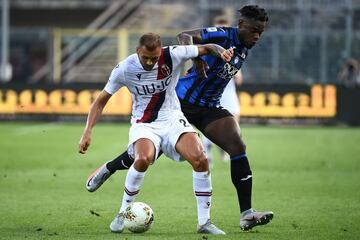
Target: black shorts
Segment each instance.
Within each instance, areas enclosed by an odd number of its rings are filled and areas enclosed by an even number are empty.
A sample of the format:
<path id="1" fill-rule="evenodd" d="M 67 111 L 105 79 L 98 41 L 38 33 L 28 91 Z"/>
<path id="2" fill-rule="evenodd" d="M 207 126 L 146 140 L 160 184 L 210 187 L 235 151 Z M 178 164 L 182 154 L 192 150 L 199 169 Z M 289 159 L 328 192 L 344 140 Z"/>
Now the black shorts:
<path id="1" fill-rule="evenodd" d="M 233 116 L 229 111 L 223 108 L 214 108 L 202 107 L 191 104 L 180 100 L 182 112 L 183 112 L 188 121 L 203 133 L 206 126 L 212 122 L 225 117 L 229 116 Z"/>

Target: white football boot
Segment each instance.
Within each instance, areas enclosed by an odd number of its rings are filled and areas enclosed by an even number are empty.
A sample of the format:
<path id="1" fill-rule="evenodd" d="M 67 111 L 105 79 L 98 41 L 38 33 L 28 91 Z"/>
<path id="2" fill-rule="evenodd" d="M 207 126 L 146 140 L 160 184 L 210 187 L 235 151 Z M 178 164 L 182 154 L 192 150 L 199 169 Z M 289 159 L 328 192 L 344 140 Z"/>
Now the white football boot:
<path id="1" fill-rule="evenodd" d="M 117 233 L 121 233 L 124 229 L 124 220 L 123 213 L 118 213 L 115 217 L 113 221 L 111 222 L 110 227 L 111 232 Z"/>
<path id="2" fill-rule="evenodd" d="M 110 171 L 107 169 L 106 164 L 108 163 L 106 163 L 100 167 L 93 172 L 89 177 L 87 180 L 86 185 L 86 187 L 89 192 L 93 192 L 97 190 L 111 175 Z"/>
<path id="3" fill-rule="evenodd" d="M 211 222 L 209 218 L 206 223 L 203 225 L 198 225 L 197 229 L 197 233 L 208 234 L 221 235 L 225 235 L 226 233 L 217 227 L 212 223 Z"/>
<path id="4" fill-rule="evenodd" d="M 240 228 L 244 231 L 250 230 L 251 229 L 256 226 L 260 225 L 264 225 L 268 223 L 272 220 L 274 215 L 273 212 L 269 211 L 261 212 L 257 212 L 251 209 L 250 209 L 242 213 L 240 220 Z"/>

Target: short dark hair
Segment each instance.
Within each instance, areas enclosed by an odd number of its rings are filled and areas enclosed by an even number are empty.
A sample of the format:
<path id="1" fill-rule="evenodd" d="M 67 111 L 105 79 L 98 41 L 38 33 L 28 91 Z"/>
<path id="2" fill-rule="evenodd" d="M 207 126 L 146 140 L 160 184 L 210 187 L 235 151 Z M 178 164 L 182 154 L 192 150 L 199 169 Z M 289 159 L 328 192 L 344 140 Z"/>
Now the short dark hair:
<path id="1" fill-rule="evenodd" d="M 214 25 L 225 26 L 225 25 L 229 25 L 230 24 L 228 18 L 227 20 L 226 16 L 219 16 L 215 17 L 213 21 L 214 23 Z"/>
<path id="2" fill-rule="evenodd" d="M 246 5 L 239 10 L 237 11 L 241 13 L 241 17 L 252 19 L 256 21 L 260 21 L 267 22 L 268 20 L 268 15 L 265 9 L 260 7 L 257 5 Z"/>
<path id="3" fill-rule="evenodd" d="M 161 39 L 159 35 L 154 33 L 147 33 L 143 35 L 142 35 L 139 40 L 139 47 L 145 46 L 146 49 L 150 51 L 154 51 L 157 48 L 162 46 L 162 44 Z"/>

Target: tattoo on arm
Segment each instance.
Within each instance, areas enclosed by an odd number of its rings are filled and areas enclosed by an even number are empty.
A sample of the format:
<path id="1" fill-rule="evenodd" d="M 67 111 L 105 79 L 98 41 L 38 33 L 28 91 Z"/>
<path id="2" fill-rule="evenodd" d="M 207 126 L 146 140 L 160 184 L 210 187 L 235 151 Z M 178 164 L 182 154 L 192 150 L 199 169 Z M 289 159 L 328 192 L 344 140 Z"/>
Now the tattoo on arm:
<path id="1" fill-rule="evenodd" d="M 202 40 L 200 29 L 195 30 L 187 31 L 181 33 L 177 35 L 177 40 L 179 44 L 184 45 L 188 45 L 199 44 L 203 41 Z"/>

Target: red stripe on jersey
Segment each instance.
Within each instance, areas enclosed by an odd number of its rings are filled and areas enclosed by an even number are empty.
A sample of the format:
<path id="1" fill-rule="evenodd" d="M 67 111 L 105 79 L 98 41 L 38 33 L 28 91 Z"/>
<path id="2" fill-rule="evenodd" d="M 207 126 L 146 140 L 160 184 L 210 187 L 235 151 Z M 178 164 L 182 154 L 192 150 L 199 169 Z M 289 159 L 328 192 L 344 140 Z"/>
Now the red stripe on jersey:
<path id="1" fill-rule="evenodd" d="M 142 118 L 137 120 L 136 122 L 149 123 L 153 121 L 158 117 L 158 113 L 162 105 L 165 100 L 166 92 L 166 90 L 152 95 L 152 97 L 146 108 L 142 117 Z M 157 80 L 162 80 L 167 77 L 171 75 L 172 71 L 172 61 L 169 47 L 165 48 L 161 48 L 161 54 L 158 61 L 158 65 Z"/>
<path id="2" fill-rule="evenodd" d="M 158 61 L 158 67 L 157 80 L 160 80 L 165 78 L 164 73 L 163 75 L 163 71 L 161 71 L 163 64 L 164 66 L 165 60 L 164 48 L 161 49 L 161 54 Z"/>
<path id="3" fill-rule="evenodd" d="M 158 69 L 157 80 L 160 80 L 165 78 L 171 75 L 173 66 L 169 47 L 165 47 L 167 48 L 162 48 L 162 51 L 160 57 L 158 61 Z"/>
<path id="4" fill-rule="evenodd" d="M 145 110 L 144 109 L 144 113 L 141 119 L 139 119 L 135 122 L 139 123 L 140 122 L 145 123 L 149 123 L 153 121 L 157 118 L 158 114 L 159 111 L 165 99 L 166 93 L 166 91 L 163 91 L 152 95 L 152 97 Z"/>

